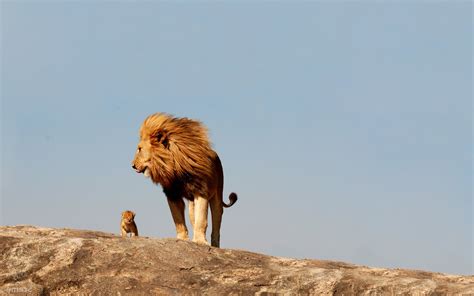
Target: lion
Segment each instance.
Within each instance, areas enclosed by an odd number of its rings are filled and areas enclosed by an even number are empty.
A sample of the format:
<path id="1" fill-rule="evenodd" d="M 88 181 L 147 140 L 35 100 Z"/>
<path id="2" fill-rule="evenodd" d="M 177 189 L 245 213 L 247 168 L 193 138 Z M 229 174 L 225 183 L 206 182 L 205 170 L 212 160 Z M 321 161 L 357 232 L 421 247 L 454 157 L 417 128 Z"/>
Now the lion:
<path id="1" fill-rule="evenodd" d="M 209 245 L 206 239 L 206 232 L 208 224 L 208 207 L 210 207 L 212 219 L 211 246 L 220 247 L 220 232 L 223 209 L 230 207 L 237 201 L 237 194 L 232 192 L 229 196 L 230 203 L 226 204 L 223 200 L 223 184 L 224 180 L 222 164 L 217 154 L 211 147 L 206 128 L 201 122 L 186 118 L 179 118 L 163 113 L 156 113 L 147 117 L 140 128 L 140 139 L 132 165 L 137 173 L 143 173 L 146 177 L 150 177 L 153 183 L 161 185 L 166 196 L 175 226 L 178 239 L 189 240 L 188 231 L 185 221 L 185 204 L 183 199 L 189 200 L 189 216 L 193 230 L 193 242 Z"/>
<path id="2" fill-rule="evenodd" d="M 131 237 L 138 237 L 138 230 L 135 222 L 134 221 L 135 213 L 131 211 L 127 210 L 127 211 L 122 212 L 121 227 L 121 233 L 122 237 L 127 237 L 129 232 L 130 234 L 131 232 Z"/>

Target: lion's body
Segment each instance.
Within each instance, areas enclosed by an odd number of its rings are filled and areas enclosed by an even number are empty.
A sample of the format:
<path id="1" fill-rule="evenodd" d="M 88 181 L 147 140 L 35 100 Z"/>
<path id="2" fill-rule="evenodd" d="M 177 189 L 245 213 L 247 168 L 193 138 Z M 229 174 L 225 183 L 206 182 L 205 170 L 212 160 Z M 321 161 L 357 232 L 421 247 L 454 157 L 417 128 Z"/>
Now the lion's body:
<path id="1" fill-rule="evenodd" d="M 134 221 L 135 213 L 127 210 L 127 211 L 122 212 L 121 227 L 121 233 L 122 237 L 127 237 L 130 232 L 132 237 L 138 237 L 138 230 L 135 222 Z"/>
<path id="2" fill-rule="evenodd" d="M 205 235 L 207 227 L 207 218 L 208 206 L 210 207 L 212 216 L 212 227 L 211 242 L 213 246 L 219 247 L 221 221 L 224 207 L 230 207 L 237 199 L 237 195 L 233 192 L 229 197 L 231 203 L 228 205 L 223 202 L 223 171 L 221 162 L 216 152 L 211 147 L 206 128 L 200 122 L 186 118 L 176 118 L 160 112 L 147 117 L 140 128 L 140 142 L 132 165 L 137 171 L 150 177 L 154 183 L 161 184 L 168 201 L 176 228 L 178 238 L 187 239 L 188 233 L 184 217 L 184 203 L 183 198 L 189 200 L 189 212 L 191 223 L 194 229 L 194 241 L 208 244 Z"/>

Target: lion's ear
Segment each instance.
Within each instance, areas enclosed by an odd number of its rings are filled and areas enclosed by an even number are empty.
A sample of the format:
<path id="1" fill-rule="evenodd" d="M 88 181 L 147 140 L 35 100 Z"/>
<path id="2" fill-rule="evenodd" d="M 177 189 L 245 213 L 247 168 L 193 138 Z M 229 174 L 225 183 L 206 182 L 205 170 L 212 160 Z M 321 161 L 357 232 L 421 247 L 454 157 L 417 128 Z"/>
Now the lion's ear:
<path id="1" fill-rule="evenodd" d="M 162 141 L 160 140 L 164 137 L 164 133 L 162 131 L 158 131 L 160 132 L 157 132 L 155 136 L 157 141 L 160 142 Z"/>
<path id="2" fill-rule="evenodd" d="M 169 147 L 169 139 L 167 133 L 164 131 L 158 131 L 155 136 L 157 141 L 160 143 L 161 143 L 165 146 L 164 147 L 168 149 Z"/>

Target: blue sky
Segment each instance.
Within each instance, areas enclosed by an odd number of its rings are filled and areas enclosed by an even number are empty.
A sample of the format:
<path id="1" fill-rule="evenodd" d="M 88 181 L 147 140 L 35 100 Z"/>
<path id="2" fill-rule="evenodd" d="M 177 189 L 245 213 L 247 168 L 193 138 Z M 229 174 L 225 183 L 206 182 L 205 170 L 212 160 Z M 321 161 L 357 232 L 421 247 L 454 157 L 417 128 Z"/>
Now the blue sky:
<path id="1" fill-rule="evenodd" d="M 173 237 L 174 229 L 163 191 L 129 167 L 138 141 L 138 127 L 147 115 L 160 111 L 200 119 L 209 127 L 212 140 L 224 164 L 226 195 L 233 190 L 239 194 L 238 204 L 225 211 L 221 240 L 222 247 L 243 249 L 280 256 L 337 260 L 373 266 L 411 268 L 463 274 L 473 273 L 472 208 L 472 4 L 468 2 L 298 2 L 101 2 L 1 2 L 1 124 L 2 130 L 1 225 L 28 224 L 119 232 L 120 211 L 134 209 L 141 234 L 154 237 Z"/>

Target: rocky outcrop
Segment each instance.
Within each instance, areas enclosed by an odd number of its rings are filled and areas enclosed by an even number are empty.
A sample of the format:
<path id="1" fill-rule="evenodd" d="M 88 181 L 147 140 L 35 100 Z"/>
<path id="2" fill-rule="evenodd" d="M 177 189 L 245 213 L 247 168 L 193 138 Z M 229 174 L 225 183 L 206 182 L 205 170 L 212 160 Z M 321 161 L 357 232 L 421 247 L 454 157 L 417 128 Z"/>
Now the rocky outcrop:
<path id="1" fill-rule="evenodd" d="M 181 295 L 243 295 L 279 293 L 289 295 L 447 295 L 474 294 L 474 276 L 458 276 L 421 271 L 373 268 L 337 262 L 314 260 L 299 260 L 269 256 L 240 250 L 218 249 L 175 239 L 161 239 L 142 237 L 134 239 L 123 239 L 116 235 L 94 231 L 42 228 L 30 226 L 0 227 L 0 295 Z"/>

